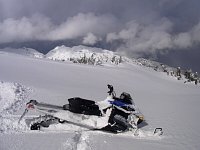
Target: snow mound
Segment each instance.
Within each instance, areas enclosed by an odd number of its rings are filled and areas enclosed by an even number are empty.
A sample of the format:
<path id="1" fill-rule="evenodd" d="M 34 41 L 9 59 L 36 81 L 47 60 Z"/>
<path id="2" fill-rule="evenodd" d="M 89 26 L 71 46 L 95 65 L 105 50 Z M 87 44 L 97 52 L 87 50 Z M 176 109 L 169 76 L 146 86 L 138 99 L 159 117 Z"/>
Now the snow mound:
<path id="1" fill-rule="evenodd" d="M 30 89 L 23 86 L 17 83 L 2 82 L 1 80 L 0 85 L 0 114 L 11 114 L 15 112 L 21 108 L 21 107 L 25 102 L 28 95 L 28 91 L 30 91 Z"/>
<path id="2" fill-rule="evenodd" d="M 7 52 L 8 53 L 12 53 L 20 55 L 32 57 L 37 58 L 42 58 L 45 56 L 43 54 L 34 49 L 30 48 L 23 47 L 23 48 L 16 49 L 12 48 L 8 48 L 0 49 L 0 51 Z"/>
<path id="3" fill-rule="evenodd" d="M 94 65 L 98 65 L 113 64 L 117 65 L 123 62 L 125 62 L 132 61 L 127 58 L 119 55 L 118 55 L 114 52 L 106 50 L 100 48 L 88 47 L 80 45 L 81 46 L 67 47 L 63 45 L 64 46 L 58 46 L 46 54 L 46 58 L 54 60 L 63 61 L 70 61 L 74 63 L 80 63 Z"/>
<path id="4" fill-rule="evenodd" d="M 26 127 L 24 123 L 18 124 L 19 117 L 14 115 L 13 114 L 18 111 L 20 110 L 20 109 L 26 102 L 28 95 L 31 90 L 17 83 L 2 82 L 1 80 L 0 85 L 0 132 L 3 133 L 8 133 L 12 131 L 19 131 L 22 127 L 24 131 L 25 126 Z"/>
<path id="5" fill-rule="evenodd" d="M 20 121 L 22 122 L 18 123 L 19 118 L 18 117 L 10 116 L 4 116 L 6 117 L 0 116 L 0 133 L 7 133 L 5 134 L 12 133 L 23 132 L 29 130 L 28 126 L 26 125 L 25 121 Z"/>

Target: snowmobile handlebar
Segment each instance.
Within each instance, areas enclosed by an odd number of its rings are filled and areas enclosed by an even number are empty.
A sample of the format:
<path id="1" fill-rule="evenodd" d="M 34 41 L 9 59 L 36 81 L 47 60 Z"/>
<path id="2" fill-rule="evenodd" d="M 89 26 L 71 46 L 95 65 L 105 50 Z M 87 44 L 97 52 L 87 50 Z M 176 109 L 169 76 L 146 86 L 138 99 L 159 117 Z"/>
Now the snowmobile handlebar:
<path id="1" fill-rule="evenodd" d="M 107 93 L 109 93 L 109 95 L 116 96 L 115 91 L 114 93 L 114 89 L 112 85 L 108 84 L 107 86 L 109 90 Z"/>
<path id="2" fill-rule="evenodd" d="M 110 96 L 112 94 L 114 89 L 113 90 L 113 86 L 108 84 L 107 86 L 109 90 L 107 93 L 109 93 Z"/>

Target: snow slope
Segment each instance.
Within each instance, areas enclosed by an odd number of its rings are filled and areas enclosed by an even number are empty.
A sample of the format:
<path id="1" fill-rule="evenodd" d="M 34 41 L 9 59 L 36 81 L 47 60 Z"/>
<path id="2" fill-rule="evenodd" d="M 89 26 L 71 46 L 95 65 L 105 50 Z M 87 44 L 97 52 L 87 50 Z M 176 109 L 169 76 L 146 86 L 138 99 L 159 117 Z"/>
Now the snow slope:
<path id="1" fill-rule="evenodd" d="M 17 88 L 16 84 L 32 90 L 31 94 L 28 89 L 26 94 L 19 92 L 23 95 L 20 103 L 20 107 L 11 107 L 16 110 L 7 115 L 2 111 L 0 112 L 1 120 L 1 125 L 6 128 L 0 128 L 0 150 L 36 150 L 52 150 L 63 149 L 88 150 L 92 149 L 99 150 L 103 149 L 108 150 L 112 149 L 119 150 L 124 149 L 128 150 L 137 149 L 146 149 L 150 150 L 161 149 L 167 150 L 171 149 L 182 150 L 192 149 L 196 150 L 200 149 L 200 132 L 198 116 L 200 112 L 199 106 L 200 104 L 200 86 L 192 83 L 185 84 L 179 81 L 174 77 L 168 76 L 162 72 L 155 72 L 154 70 L 134 64 L 125 64 L 122 66 L 92 66 L 88 65 L 67 63 L 53 61 L 46 59 L 37 59 L 29 57 L 5 53 L 0 53 L 0 74 L 1 88 L 4 92 L 0 96 L 3 104 L 1 108 L 6 104 L 17 106 L 14 99 L 17 99 L 15 92 Z M 105 99 L 107 95 L 107 90 L 106 86 L 108 83 L 113 85 L 118 96 L 123 91 L 129 92 L 140 109 L 145 116 L 148 123 L 149 124 L 142 129 L 147 132 L 155 127 L 163 127 L 164 134 L 161 138 L 125 136 L 121 135 L 104 134 L 97 132 L 90 132 L 82 130 L 74 132 L 73 127 L 68 129 L 72 131 L 63 131 L 58 129 L 50 131 L 30 131 L 21 123 L 17 129 L 15 123 L 23 111 L 21 103 L 24 103 L 23 109 L 26 102 L 30 99 L 37 99 L 38 101 L 60 105 L 67 103 L 67 99 L 71 97 L 77 96 L 98 101 Z M 30 117 L 37 114 L 33 112 L 26 117 Z M 7 100 L 5 95 L 8 95 L 9 100 Z"/>
<path id="2" fill-rule="evenodd" d="M 150 68 L 154 69 L 156 71 L 165 71 L 169 73 L 170 74 L 174 72 L 176 72 L 176 68 L 170 67 L 161 63 L 154 61 L 149 60 L 142 58 L 137 59 L 133 58 L 129 58 L 128 56 L 123 56 L 115 52 L 104 49 L 92 47 L 84 46 L 82 45 L 70 47 L 63 46 L 58 46 L 53 49 L 50 51 L 45 55 L 41 53 L 34 49 L 25 47 L 16 49 L 12 48 L 8 48 L 0 49 L 0 52 L 3 53 L 18 54 L 23 56 L 27 56 L 37 58 L 44 58 L 49 59 L 55 61 L 59 61 L 76 63 L 83 64 L 91 65 L 112 66 L 116 66 L 120 65 L 121 66 L 124 64 L 136 64 Z M 184 73 L 184 70 L 181 70 L 182 73 Z"/>
<path id="3" fill-rule="evenodd" d="M 11 53 L 17 54 L 25 56 L 33 57 L 38 58 L 42 58 L 45 56 L 43 54 L 34 49 L 30 48 L 29 48 L 23 47 L 25 48 L 17 48 L 19 49 L 12 48 L 8 48 L 0 49 L 1 54 L 2 52 Z"/>

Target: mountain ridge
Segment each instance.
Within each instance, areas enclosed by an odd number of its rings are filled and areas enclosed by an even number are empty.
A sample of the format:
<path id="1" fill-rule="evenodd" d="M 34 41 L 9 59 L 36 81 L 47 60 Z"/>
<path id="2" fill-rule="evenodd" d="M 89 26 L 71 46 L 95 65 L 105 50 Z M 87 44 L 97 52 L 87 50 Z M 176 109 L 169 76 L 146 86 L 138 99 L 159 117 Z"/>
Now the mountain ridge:
<path id="1" fill-rule="evenodd" d="M 62 46 L 57 46 L 53 49 L 51 50 L 45 55 L 41 53 L 34 49 L 25 47 L 17 49 L 9 48 L 0 49 L 0 51 L 2 51 L 8 53 L 13 53 L 30 57 L 47 59 L 55 61 L 69 62 L 74 63 L 91 65 L 108 66 L 123 66 L 124 64 L 144 66 L 160 72 L 165 72 L 169 75 L 177 77 L 180 81 L 180 79 L 177 75 L 177 68 L 171 67 L 159 62 L 150 60 L 143 58 L 130 58 L 126 56 L 119 53 L 100 48 L 92 47 L 90 47 L 82 45 L 70 47 L 64 46 L 66 45 L 60 45 Z M 184 76 L 187 71 L 185 70 L 180 70 L 182 78 Z M 193 77 L 195 73 L 190 72 Z M 187 82 L 184 77 L 184 82 Z"/>

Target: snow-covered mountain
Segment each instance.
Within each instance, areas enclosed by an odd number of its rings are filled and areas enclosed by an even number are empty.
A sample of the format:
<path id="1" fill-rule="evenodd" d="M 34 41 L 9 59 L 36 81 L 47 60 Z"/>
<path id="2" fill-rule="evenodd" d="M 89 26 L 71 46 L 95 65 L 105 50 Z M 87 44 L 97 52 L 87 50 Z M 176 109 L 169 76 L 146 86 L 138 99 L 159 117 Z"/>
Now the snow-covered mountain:
<path id="1" fill-rule="evenodd" d="M 55 61 L 70 62 L 74 63 L 90 65 L 111 66 L 122 66 L 126 64 L 133 65 L 137 65 L 147 67 L 159 72 L 165 72 L 169 75 L 177 77 L 176 76 L 177 68 L 174 68 L 158 62 L 141 58 L 137 59 L 128 57 L 123 55 L 119 55 L 118 53 L 111 51 L 99 48 L 84 46 L 82 45 L 70 47 L 63 46 L 58 46 L 56 47 L 45 55 L 41 53 L 34 49 L 28 48 L 24 48 L 18 49 L 8 48 L 0 49 L 0 52 L 11 53 L 17 54 L 30 57 L 38 58 L 42 58 L 49 59 Z M 181 70 L 182 77 L 186 76 L 184 75 L 186 71 L 186 70 Z M 196 74 L 191 72 L 192 77 Z M 186 78 L 181 78 L 185 80 L 182 82 L 186 82 L 188 81 L 184 79 Z"/>
<path id="2" fill-rule="evenodd" d="M 32 48 L 18 48 L 20 49 L 8 48 L 0 49 L 0 52 L 11 53 L 17 54 L 30 57 L 40 58 L 44 58 L 49 59 L 55 61 L 63 61 L 77 63 L 91 65 L 113 65 L 115 66 L 123 64 L 135 64 L 140 65 L 151 68 L 158 71 L 163 71 L 164 67 L 168 69 L 169 70 L 174 70 L 176 69 L 155 61 L 153 61 L 142 58 L 137 59 L 133 58 L 128 58 L 127 56 L 119 55 L 118 53 L 111 51 L 99 48 L 84 46 L 82 45 L 70 47 L 63 46 L 58 46 L 53 49 L 50 51 L 45 55 Z"/>
<path id="3" fill-rule="evenodd" d="M 99 48 L 84 46 L 81 45 L 72 47 L 67 47 L 63 45 L 64 46 L 58 46 L 45 55 L 45 58 L 57 61 L 61 61 L 77 63 L 81 64 L 94 65 L 98 65 L 105 66 L 107 65 L 118 66 L 126 64 L 133 65 L 138 65 L 150 68 L 156 71 L 162 72 L 166 72 L 169 75 L 176 76 L 177 68 L 171 67 L 161 63 L 155 61 L 149 60 L 142 58 L 137 59 L 128 57 L 127 56 L 119 55 L 118 53 L 111 51 Z M 184 75 L 185 70 L 181 70 L 182 74 L 183 77 Z"/>
<path id="4" fill-rule="evenodd" d="M 62 46 L 58 46 L 49 52 L 44 56 L 48 59 L 59 61 L 66 61 L 76 63 L 92 65 L 112 65 L 117 66 L 123 64 L 134 64 L 141 65 L 146 67 L 151 68 L 157 71 L 175 71 L 176 69 L 177 68 L 170 67 L 161 63 L 154 61 L 149 60 L 142 58 L 137 59 L 133 58 L 130 58 L 126 56 L 121 55 L 115 52 L 99 48 L 85 46 L 79 45 L 81 46 L 67 47 L 63 45 Z"/>
<path id="5" fill-rule="evenodd" d="M 22 48 L 18 49 L 8 48 L 0 49 L 0 52 L 11 53 L 12 53 L 25 56 L 37 58 L 42 58 L 49 59 L 54 61 L 69 62 L 81 64 L 91 65 L 110 66 L 122 66 L 126 64 L 133 65 L 137 65 L 147 67 L 159 72 L 165 72 L 169 75 L 174 76 L 176 76 L 177 69 L 155 61 L 149 60 L 142 58 L 137 59 L 128 57 L 123 55 L 119 55 L 118 53 L 111 51 L 99 48 L 84 46 L 82 45 L 70 47 L 63 46 L 58 46 L 56 47 L 45 55 L 41 53 L 34 49 L 28 48 Z M 186 71 L 185 70 L 181 70 L 182 77 L 183 77 Z M 190 72 L 193 77 L 195 73 Z M 182 81 L 187 83 L 187 80 Z"/>
<path id="6" fill-rule="evenodd" d="M 70 61 L 74 63 L 81 63 L 93 65 L 100 65 L 113 64 L 117 65 L 123 62 L 126 62 L 131 60 L 129 59 L 121 56 L 111 51 L 106 50 L 99 48 L 90 47 L 79 45 L 81 46 L 67 47 L 63 45 L 64 46 L 59 46 L 52 50 L 48 53 L 46 54 L 46 58 L 54 60 L 66 61 Z"/>
<path id="7" fill-rule="evenodd" d="M 32 57 L 38 58 L 42 58 L 45 56 L 43 54 L 34 49 L 30 48 L 23 47 L 25 48 L 17 48 L 19 49 L 12 48 L 8 48 L 0 49 L 0 52 L 11 53 L 22 55 Z"/>

